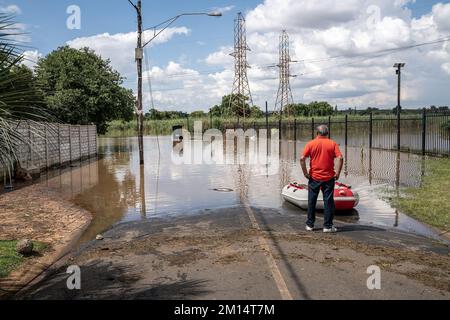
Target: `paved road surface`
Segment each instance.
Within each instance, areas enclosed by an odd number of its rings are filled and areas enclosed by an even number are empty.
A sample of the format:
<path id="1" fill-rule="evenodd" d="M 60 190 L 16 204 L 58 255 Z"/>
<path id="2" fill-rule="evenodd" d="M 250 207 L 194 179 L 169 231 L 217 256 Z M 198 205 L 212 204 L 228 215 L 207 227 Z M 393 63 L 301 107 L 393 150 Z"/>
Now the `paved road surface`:
<path id="1" fill-rule="evenodd" d="M 217 210 L 202 211 L 182 218 L 164 219 L 152 219 L 118 225 L 104 234 L 104 240 L 91 242 L 73 254 L 72 258 L 48 275 L 45 279 L 17 297 L 23 299 L 450 299 L 450 253 L 448 245 L 417 236 L 368 226 L 347 224 L 339 225 L 341 232 L 333 235 L 324 235 L 320 229 L 310 234 L 304 231 L 304 215 L 282 213 L 275 210 L 242 206 Z M 81 291 L 71 291 L 66 288 L 67 266 L 74 264 L 81 266 Z M 366 283 L 368 277 L 367 268 L 375 264 L 381 268 L 381 290 L 368 290 Z"/>

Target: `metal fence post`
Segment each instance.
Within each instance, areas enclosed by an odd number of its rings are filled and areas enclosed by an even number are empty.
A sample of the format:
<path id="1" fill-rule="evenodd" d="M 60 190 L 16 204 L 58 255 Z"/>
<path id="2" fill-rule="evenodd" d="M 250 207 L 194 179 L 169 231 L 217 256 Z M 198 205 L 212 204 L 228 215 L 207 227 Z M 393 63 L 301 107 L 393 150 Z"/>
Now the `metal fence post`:
<path id="1" fill-rule="evenodd" d="M 315 122 L 314 118 L 312 118 L 311 127 L 311 133 L 312 135 L 311 136 L 313 140 L 315 137 Z"/>
<path id="2" fill-rule="evenodd" d="M 268 116 L 268 103 L 266 100 L 265 105 L 265 112 L 266 126 L 267 136 L 268 134 L 269 129 Z"/>
<path id="3" fill-rule="evenodd" d="M 423 108 L 422 117 L 422 155 L 425 155 L 426 153 L 426 108 Z"/>
<path id="4" fill-rule="evenodd" d="M 331 138 L 331 116 L 328 117 L 328 122 L 329 134 L 329 138 Z"/>
<path id="5" fill-rule="evenodd" d="M 347 147 L 348 143 L 348 114 L 346 114 L 345 117 L 345 144 Z"/>
<path id="6" fill-rule="evenodd" d="M 279 122 L 279 126 L 278 124 L 279 130 L 279 139 L 281 142 L 282 136 L 282 119 L 280 114 Z"/>
<path id="7" fill-rule="evenodd" d="M 369 148 L 372 149 L 373 145 L 373 114 L 371 111 L 369 118 Z"/>
<path id="8" fill-rule="evenodd" d="M 294 141 L 297 141 L 297 120 L 298 119 L 294 118 Z"/>
<path id="9" fill-rule="evenodd" d="M 401 122 L 400 107 L 398 107 L 397 116 L 397 150 L 400 151 L 401 147 L 400 148 L 401 140 L 401 130 L 400 128 Z"/>

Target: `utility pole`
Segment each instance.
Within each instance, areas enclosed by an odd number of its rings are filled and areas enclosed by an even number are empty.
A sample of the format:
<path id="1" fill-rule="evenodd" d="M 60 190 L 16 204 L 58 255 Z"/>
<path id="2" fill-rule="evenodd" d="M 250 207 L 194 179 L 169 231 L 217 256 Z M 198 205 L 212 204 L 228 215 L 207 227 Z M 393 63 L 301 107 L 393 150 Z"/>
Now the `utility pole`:
<path id="1" fill-rule="evenodd" d="M 143 134 L 144 129 L 143 121 L 144 119 L 142 97 L 142 76 L 144 48 L 178 19 L 183 16 L 197 16 L 201 15 L 215 17 L 221 17 L 222 13 L 216 11 L 207 13 L 203 12 L 185 13 L 180 14 L 161 23 L 153 27 L 143 30 L 142 21 L 142 1 L 140 0 L 135 5 L 131 0 L 127 0 L 135 9 L 137 13 L 137 46 L 135 52 L 135 58 L 137 66 L 138 82 L 138 88 L 136 106 L 136 110 L 138 130 L 138 136 L 139 152 L 140 164 L 144 165 L 144 157 Z M 149 30 L 153 29 L 153 36 L 143 44 L 142 41 L 142 37 L 143 31 Z"/>
<path id="2" fill-rule="evenodd" d="M 289 37 L 285 29 L 280 36 L 279 53 L 279 64 L 277 65 L 279 69 L 279 86 L 276 99 L 275 106 L 275 111 L 280 111 L 280 117 L 281 119 L 284 108 L 293 103 L 293 97 L 290 85 L 290 77 L 296 77 L 290 74 L 290 63 L 297 61 L 292 61 L 290 57 L 289 46 Z"/>
<path id="3" fill-rule="evenodd" d="M 142 26 L 142 1 L 138 0 L 136 5 L 129 0 L 130 4 L 136 9 L 137 15 L 137 46 L 135 52 L 135 58 L 137 66 L 138 83 L 137 90 L 136 114 L 137 118 L 138 138 L 139 153 L 139 157 L 140 165 L 144 164 L 143 138 L 143 120 L 144 116 L 143 114 L 142 91 L 142 81 L 143 57 L 142 34 L 143 29 Z"/>
<path id="4" fill-rule="evenodd" d="M 234 57 L 235 63 L 235 73 L 233 86 L 230 101 L 229 112 L 232 112 L 235 106 L 238 113 L 238 120 L 239 118 L 239 110 L 242 108 L 244 119 L 244 127 L 245 125 L 245 118 L 247 99 L 249 100 L 249 105 L 252 107 L 253 103 L 247 76 L 247 70 L 249 66 L 247 62 L 247 51 L 250 51 L 246 41 L 246 36 L 245 19 L 240 11 L 236 19 L 235 18 L 234 35 L 234 52 L 230 55 Z"/>
<path id="5" fill-rule="evenodd" d="M 397 106 L 397 150 L 400 150 L 400 145 L 401 141 L 400 139 L 401 131 L 400 127 L 401 123 L 401 116 L 400 118 L 401 112 L 401 69 L 405 67 L 405 63 L 395 63 L 393 68 L 396 68 L 396 73 L 398 77 Z"/>

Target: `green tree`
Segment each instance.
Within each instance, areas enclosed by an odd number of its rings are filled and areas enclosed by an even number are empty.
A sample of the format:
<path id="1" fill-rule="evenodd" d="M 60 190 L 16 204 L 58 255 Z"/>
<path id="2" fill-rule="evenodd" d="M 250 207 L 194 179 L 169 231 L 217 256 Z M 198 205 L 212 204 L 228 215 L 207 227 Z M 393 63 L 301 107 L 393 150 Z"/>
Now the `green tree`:
<path id="1" fill-rule="evenodd" d="M 152 120 L 161 120 L 176 119 L 185 118 L 187 117 L 187 113 L 179 111 L 160 111 L 156 109 L 152 108 L 149 112 L 145 114 L 145 119 Z"/>
<path id="2" fill-rule="evenodd" d="M 252 106 L 250 112 L 250 116 L 253 118 L 260 118 L 264 117 L 264 112 L 257 106 Z"/>
<path id="3" fill-rule="evenodd" d="M 206 113 L 203 111 L 195 111 L 191 113 L 190 116 L 190 117 L 195 118 L 202 118 L 206 116 Z"/>
<path id="4" fill-rule="evenodd" d="M 333 115 L 334 109 L 328 102 L 321 102 L 313 101 L 315 102 L 311 102 L 308 106 L 310 110 L 310 116 L 326 116 Z"/>
<path id="5" fill-rule="evenodd" d="M 116 119 L 131 120 L 135 104 L 135 100 L 131 91 L 122 87 L 123 79 L 118 72 L 112 69 L 109 60 L 104 60 L 87 47 L 79 50 L 67 46 L 59 48 L 40 60 L 36 68 L 37 83 L 43 92 L 48 109 L 63 122 L 74 124 L 82 124 L 95 123 L 99 133 L 105 133 L 109 122 Z"/>
<path id="6" fill-rule="evenodd" d="M 247 117 L 251 115 L 251 109 L 248 103 L 249 98 L 241 95 L 234 95 L 234 96 L 230 94 L 222 97 L 221 105 L 217 105 L 211 108 L 209 112 L 215 117 L 232 116 L 236 116 L 243 117 L 244 115 Z M 233 96 L 233 104 L 231 107 L 231 100 Z"/>

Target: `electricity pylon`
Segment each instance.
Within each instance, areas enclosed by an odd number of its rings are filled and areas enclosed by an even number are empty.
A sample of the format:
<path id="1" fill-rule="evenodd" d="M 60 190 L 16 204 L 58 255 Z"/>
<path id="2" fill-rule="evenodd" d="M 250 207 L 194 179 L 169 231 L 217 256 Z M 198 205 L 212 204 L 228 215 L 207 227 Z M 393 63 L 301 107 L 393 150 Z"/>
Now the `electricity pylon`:
<path id="1" fill-rule="evenodd" d="M 292 93 L 290 85 L 290 77 L 296 77 L 290 74 L 290 63 L 296 61 L 292 61 L 290 57 L 289 46 L 289 37 L 285 29 L 280 36 L 279 53 L 279 64 L 277 65 L 279 69 L 279 86 L 275 106 L 275 112 L 279 112 L 281 115 L 286 107 L 294 102 Z"/>
<path id="2" fill-rule="evenodd" d="M 253 105 L 253 102 L 247 76 L 247 70 L 250 66 L 247 62 L 247 52 L 251 49 L 247 46 L 246 37 L 245 19 L 240 11 L 236 19 L 235 18 L 234 35 L 234 52 L 229 55 L 234 56 L 235 64 L 235 73 L 232 91 L 230 99 L 229 112 L 233 112 L 233 110 L 242 110 L 245 121 L 246 104 Z M 239 115 L 238 117 L 238 123 L 239 121 Z"/>

